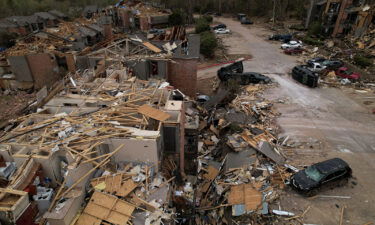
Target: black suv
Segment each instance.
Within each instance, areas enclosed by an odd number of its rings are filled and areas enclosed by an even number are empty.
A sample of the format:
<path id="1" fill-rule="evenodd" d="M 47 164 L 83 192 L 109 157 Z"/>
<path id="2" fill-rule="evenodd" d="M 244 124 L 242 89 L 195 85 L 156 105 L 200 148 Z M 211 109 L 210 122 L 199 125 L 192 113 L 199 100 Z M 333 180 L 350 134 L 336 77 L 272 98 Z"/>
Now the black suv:
<path id="1" fill-rule="evenodd" d="M 271 35 L 269 38 L 269 40 L 270 40 L 283 41 L 281 42 L 287 43 L 291 41 L 293 36 L 290 34 L 274 34 L 275 35 Z"/>
<path id="2" fill-rule="evenodd" d="M 339 69 L 339 68 L 344 66 L 344 63 L 342 61 L 333 59 L 331 60 L 327 60 L 323 62 L 322 63 L 323 66 L 326 66 L 326 69 L 329 70 L 335 70 Z"/>
<path id="3" fill-rule="evenodd" d="M 253 72 L 248 72 L 244 73 L 243 70 L 243 65 L 242 61 L 238 61 L 236 62 L 231 64 L 227 66 L 220 68 L 217 73 L 218 76 L 221 81 L 225 82 L 229 80 L 234 80 L 238 82 L 239 84 L 243 85 L 247 85 L 251 83 L 270 83 L 271 79 L 270 78 L 259 73 Z"/>
<path id="4" fill-rule="evenodd" d="M 225 29 L 228 27 L 224 24 L 219 24 L 217 25 L 212 28 L 214 30 L 221 29 Z"/>
<path id="5" fill-rule="evenodd" d="M 309 87 L 313 88 L 318 86 L 318 83 L 319 77 L 317 73 L 313 72 L 306 67 L 306 66 L 301 65 L 299 66 L 295 66 L 292 71 L 292 78 L 301 83 L 308 86 Z"/>
<path id="6" fill-rule="evenodd" d="M 298 172 L 291 177 L 290 181 L 290 185 L 295 189 L 302 194 L 309 196 L 315 195 L 318 189 L 324 185 L 341 181 L 346 183 L 351 176 L 352 175 L 352 171 L 348 164 L 343 160 L 339 158 L 333 158 L 310 166 L 305 169 Z"/>

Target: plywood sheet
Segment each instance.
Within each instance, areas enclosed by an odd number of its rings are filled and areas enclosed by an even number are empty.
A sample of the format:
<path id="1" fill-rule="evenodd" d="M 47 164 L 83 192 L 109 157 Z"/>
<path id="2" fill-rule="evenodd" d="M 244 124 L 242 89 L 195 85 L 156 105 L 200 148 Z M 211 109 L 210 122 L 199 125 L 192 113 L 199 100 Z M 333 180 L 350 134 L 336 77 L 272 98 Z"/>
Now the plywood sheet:
<path id="1" fill-rule="evenodd" d="M 138 112 L 144 115 L 159 121 L 164 121 L 171 117 L 169 114 L 162 111 L 154 108 L 148 105 L 144 105 L 140 107 L 139 106 Z"/>
<path id="2" fill-rule="evenodd" d="M 235 185 L 237 186 L 232 186 L 228 196 L 228 203 L 231 204 L 235 205 L 238 204 L 243 204 L 244 202 L 244 185 Z"/>
<path id="3" fill-rule="evenodd" d="M 152 51 L 156 53 L 160 53 L 161 51 L 161 49 L 160 49 L 154 45 L 149 42 L 143 42 L 143 45 Z"/>
<path id="4" fill-rule="evenodd" d="M 211 181 L 215 179 L 219 173 L 219 170 L 212 166 L 209 166 L 207 170 L 208 170 L 208 173 L 204 174 L 203 176 L 204 178 L 209 180 Z"/>
<path id="5" fill-rule="evenodd" d="M 256 210 L 261 206 L 262 202 L 262 195 L 260 192 L 253 188 L 251 184 L 242 184 L 240 185 L 232 186 L 230 192 L 228 196 L 228 203 L 233 205 L 244 204 L 246 208 L 247 211 L 251 211 Z"/>
<path id="6" fill-rule="evenodd" d="M 254 189 L 251 185 L 245 185 L 244 193 L 246 210 L 249 211 L 256 210 L 261 206 L 262 202 L 262 194 L 258 191 Z"/>
<path id="7" fill-rule="evenodd" d="M 81 215 L 75 225 L 100 225 L 101 223 L 101 219 L 99 219 L 88 214 L 85 213 Z"/>
<path id="8" fill-rule="evenodd" d="M 115 196 L 96 191 L 93 195 L 88 204 L 84 210 L 78 221 L 82 222 L 81 224 L 86 221 L 93 222 L 92 224 L 97 224 L 97 221 L 101 221 L 104 220 L 109 222 L 113 224 L 126 224 L 130 218 L 135 208 L 135 207 L 120 199 Z M 91 224 L 90 222 L 86 224 Z"/>
<path id="9" fill-rule="evenodd" d="M 116 195 L 118 196 L 125 197 L 130 193 L 138 186 L 132 179 L 129 179 L 125 181 L 122 185 L 119 191 L 117 191 Z"/>

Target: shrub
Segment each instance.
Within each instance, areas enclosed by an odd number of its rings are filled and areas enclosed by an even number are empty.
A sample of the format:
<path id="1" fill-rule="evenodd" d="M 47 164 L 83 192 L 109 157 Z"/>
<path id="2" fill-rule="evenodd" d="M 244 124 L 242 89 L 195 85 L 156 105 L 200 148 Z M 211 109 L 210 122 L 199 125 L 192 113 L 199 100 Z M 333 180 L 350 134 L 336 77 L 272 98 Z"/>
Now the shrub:
<path id="1" fill-rule="evenodd" d="M 13 33 L 5 32 L 1 32 L 0 35 L 0 47 L 4 47 L 8 48 L 13 46 L 14 44 L 15 46 L 15 40 L 18 36 L 17 34 Z"/>
<path id="2" fill-rule="evenodd" d="M 312 45 L 322 45 L 325 43 L 319 39 L 310 37 L 311 36 L 305 36 L 302 40 L 304 43 Z"/>
<path id="3" fill-rule="evenodd" d="M 204 31 L 206 32 L 201 33 L 201 39 L 200 50 L 201 54 L 202 54 L 207 57 L 213 57 L 214 55 L 215 50 L 218 45 L 217 40 L 215 36 L 212 32 L 208 31 Z"/>
<path id="4" fill-rule="evenodd" d="M 363 68 L 373 65 L 372 59 L 359 55 L 356 55 L 354 58 L 354 60 L 355 64 Z"/>
<path id="5" fill-rule="evenodd" d="M 207 21 L 206 22 L 210 24 L 211 23 L 213 22 L 213 17 L 209 15 L 205 15 L 204 14 L 203 19 Z"/>
<path id="6" fill-rule="evenodd" d="M 308 31 L 308 35 L 314 35 L 318 36 L 321 35 L 322 27 L 321 23 L 318 21 L 316 21 L 312 23 L 311 24 L 309 27 Z"/>
<path id="7" fill-rule="evenodd" d="M 176 26 L 183 25 L 184 23 L 184 18 L 183 13 L 179 11 L 176 11 L 172 13 L 169 17 L 168 21 L 171 26 Z"/>
<path id="8" fill-rule="evenodd" d="M 195 32 L 198 33 L 203 33 L 201 32 L 209 31 L 210 29 L 209 23 L 204 19 L 198 19 L 195 26 Z"/>

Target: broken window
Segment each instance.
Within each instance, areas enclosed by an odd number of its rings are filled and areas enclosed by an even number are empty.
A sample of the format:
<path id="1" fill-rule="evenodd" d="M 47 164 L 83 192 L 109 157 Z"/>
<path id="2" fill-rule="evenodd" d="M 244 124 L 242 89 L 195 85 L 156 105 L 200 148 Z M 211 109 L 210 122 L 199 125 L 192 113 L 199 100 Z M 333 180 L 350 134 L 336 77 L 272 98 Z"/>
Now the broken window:
<path id="1" fill-rule="evenodd" d="M 315 167 L 312 166 L 308 167 L 305 171 L 306 175 L 313 180 L 317 182 L 318 182 L 322 179 L 324 175 L 319 172 Z"/>
<path id="2" fill-rule="evenodd" d="M 158 62 L 156 61 L 151 61 L 151 76 L 157 76 L 158 74 Z"/>

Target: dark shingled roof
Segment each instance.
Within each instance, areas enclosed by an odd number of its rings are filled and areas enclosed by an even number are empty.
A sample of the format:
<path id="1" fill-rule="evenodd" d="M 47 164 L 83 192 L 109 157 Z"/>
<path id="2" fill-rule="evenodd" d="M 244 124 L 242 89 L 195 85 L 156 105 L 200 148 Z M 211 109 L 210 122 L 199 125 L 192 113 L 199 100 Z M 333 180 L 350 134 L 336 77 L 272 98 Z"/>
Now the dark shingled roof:
<path id="1" fill-rule="evenodd" d="M 66 18 L 67 16 L 63 13 L 57 10 L 50 10 L 49 13 L 57 17 L 62 18 Z"/>
<path id="2" fill-rule="evenodd" d="M 83 11 L 85 13 L 93 13 L 98 11 L 98 6 L 94 5 L 88 5 L 90 6 L 86 6 Z"/>
<path id="3" fill-rule="evenodd" d="M 38 12 L 33 15 L 35 15 L 43 19 L 48 20 L 53 20 L 57 19 L 55 16 L 47 12 Z"/>
<path id="4" fill-rule="evenodd" d="M 19 26 L 25 26 L 29 25 L 28 18 L 29 17 L 21 16 L 10 16 L 12 17 L 7 17 L 6 20 Z"/>
<path id="5" fill-rule="evenodd" d="M 86 37 L 84 36 L 89 36 L 93 37 L 97 35 L 98 32 L 95 31 L 89 28 L 81 26 L 80 28 L 79 26 L 79 30 L 82 35 L 82 36 Z"/>
<path id="6" fill-rule="evenodd" d="M 11 22 L 6 19 L 2 19 L 1 21 L 0 19 L 0 28 L 5 28 L 3 29 L 10 28 L 14 28 L 18 26 L 16 24 Z"/>

